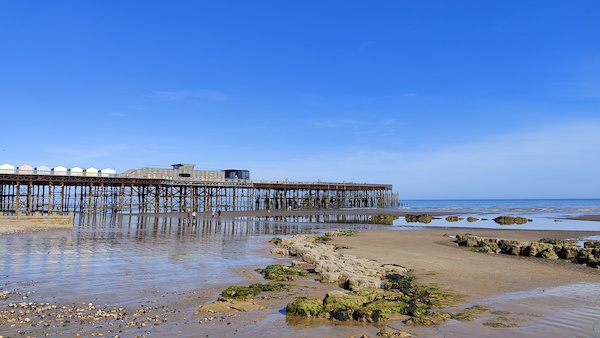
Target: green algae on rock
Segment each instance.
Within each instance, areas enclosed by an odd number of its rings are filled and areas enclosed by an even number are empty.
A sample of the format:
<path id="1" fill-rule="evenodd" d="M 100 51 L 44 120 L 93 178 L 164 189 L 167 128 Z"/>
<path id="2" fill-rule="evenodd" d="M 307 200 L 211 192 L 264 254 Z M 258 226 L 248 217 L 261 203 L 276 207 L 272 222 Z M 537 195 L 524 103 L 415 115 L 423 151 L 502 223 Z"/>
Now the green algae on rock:
<path id="1" fill-rule="evenodd" d="M 371 218 L 371 222 L 377 224 L 392 225 L 394 220 L 398 219 L 400 217 L 399 216 L 388 214 L 378 214 L 376 215 L 372 215 Z"/>
<path id="2" fill-rule="evenodd" d="M 410 222 L 429 223 L 434 219 L 431 215 L 427 214 L 413 215 L 415 214 L 406 214 L 405 217 L 406 222 Z"/>
<path id="3" fill-rule="evenodd" d="M 257 269 L 256 271 L 262 274 L 265 279 L 279 281 L 287 281 L 296 280 L 300 276 L 308 276 L 311 274 L 304 269 L 299 268 L 280 265 L 270 265 L 263 269 Z"/>
<path id="4" fill-rule="evenodd" d="M 254 297 L 262 292 L 273 291 L 281 291 L 288 290 L 290 286 L 286 284 L 281 283 L 267 284 L 260 284 L 252 284 L 249 286 L 230 286 L 222 292 L 222 298 L 241 299 L 245 299 Z"/>
<path id="5" fill-rule="evenodd" d="M 338 290 L 329 292 L 322 301 L 312 299 L 300 298 L 287 305 L 287 315 L 310 316 L 342 321 L 355 321 L 375 323 L 384 322 L 394 315 L 406 315 L 414 318 L 409 323 L 428 325 L 437 324 L 451 316 L 442 312 L 431 312 L 430 309 L 457 304 L 462 298 L 448 292 L 442 291 L 439 287 L 431 285 L 415 285 L 411 277 L 395 274 L 391 274 L 388 278 L 382 289 L 372 289 L 356 291 Z"/>
<path id="6" fill-rule="evenodd" d="M 451 216 L 448 216 L 444 219 L 448 222 L 459 222 L 457 221 L 464 219 L 454 215 L 449 215 Z"/>
<path id="7" fill-rule="evenodd" d="M 523 217 L 503 216 L 499 216 L 495 218 L 494 217 L 494 221 L 499 224 L 502 225 L 523 224 L 533 221 Z"/>
<path id="8" fill-rule="evenodd" d="M 472 251 L 499 254 L 504 254 L 533 257 L 556 260 L 561 259 L 569 260 L 578 264 L 585 264 L 591 267 L 600 267 L 600 245 L 589 241 L 587 247 L 582 248 L 577 246 L 576 241 L 544 238 L 536 242 L 527 242 L 502 239 L 479 237 L 467 234 L 466 235 L 456 235 L 456 243 L 460 246 L 470 247 Z"/>

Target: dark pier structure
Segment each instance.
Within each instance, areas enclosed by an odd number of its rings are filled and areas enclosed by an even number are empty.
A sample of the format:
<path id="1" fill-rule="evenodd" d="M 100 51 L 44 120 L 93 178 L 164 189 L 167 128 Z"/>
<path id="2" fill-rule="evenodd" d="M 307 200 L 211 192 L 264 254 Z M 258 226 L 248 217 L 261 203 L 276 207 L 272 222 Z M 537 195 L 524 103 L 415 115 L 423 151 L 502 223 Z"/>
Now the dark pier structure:
<path id="1" fill-rule="evenodd" d="M 398 194 L 392 193 L 392 185 L 383 184 L 274 181 L 250 180 L 248 170 L 203 171 L 194 169 L 194 164 L 178 164 L 169 169 L 147 168 L 127 171 L 121 174 L 111 173 L 105 175 L 102 171 L 70 170 L 63 172 L 44 171 L 39 173 L 34 168 L 20 174 L 18 167 L 11 172 L 5 168 L 0 173 L 0 209 L 3 215 L 60 214 L 72 212 L 83 213 L 117 212 L 122 213 L 155 213 L 192 211 L 205 212 L 219 209 L 225 211 L 308 209 L 373 208 L 393 207 L 399 205 Z"/>

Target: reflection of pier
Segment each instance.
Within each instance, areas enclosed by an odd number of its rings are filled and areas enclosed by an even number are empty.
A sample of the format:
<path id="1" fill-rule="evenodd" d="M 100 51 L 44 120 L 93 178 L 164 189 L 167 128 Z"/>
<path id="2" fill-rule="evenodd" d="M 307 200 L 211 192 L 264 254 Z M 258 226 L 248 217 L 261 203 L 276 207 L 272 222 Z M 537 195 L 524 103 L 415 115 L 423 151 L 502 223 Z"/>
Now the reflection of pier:
<path id="1" fill-rule="evenodd" d="M 230 179 L 199 181 L 187 179 L 142 178 L 124 177 L 103 177 L 9 174 L 0 174 L 0 208 L 4 214 L 16 214 L 82 212 L 94 213 L 101 212 L 152 213 L 194 210 L 202 212 L 219 209 L 226 211 L 266 210 L 362 208 L 390 207 L 398 205 L 398 195 L 393 193 L 391 185 L 379 184 L 273 181 L 261 181 Z"/>
<path id="2" fill-rule="evenodd" d="M 80 214 L 76 216 L 75 223 L 78 228 L 78 236 L 88 236 L 92 234 L 97 237 L 105 236 L 112 238 L 126 232 L 143 241 L 150 241 L 154 238 L 166 237 L 189 238 L 223 238 L 223 240 L 231 240 L 237 238 L 246 240 L 252 236 L 284 236 L 302 233 L 321 233 L 325 231 L 350 229 L 355 230 L 371 230 L 382 229 L 382 225 L 369 222 L 369 215 L 346 215 L 343 219 L 338 215 L 311 215 L 303 217 L 293 216 L 283 218 L 273 217 L 213 218 L 209 216 L 199 217 L 195 220 L 189 220 L 184 216 L 151 215 L 147 214 L 138 215 L 118 214 Z M 343 221 L 342 223 L 335 223 L 336 218 Z"/>

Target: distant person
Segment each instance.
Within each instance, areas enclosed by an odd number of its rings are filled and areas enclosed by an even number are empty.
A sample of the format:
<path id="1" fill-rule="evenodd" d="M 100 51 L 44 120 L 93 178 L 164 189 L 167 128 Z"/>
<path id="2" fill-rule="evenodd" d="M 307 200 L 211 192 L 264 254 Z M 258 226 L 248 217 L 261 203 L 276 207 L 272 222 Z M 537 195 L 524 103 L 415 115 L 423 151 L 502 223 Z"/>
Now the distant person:
<path id="1" fill-rule="evenodd" d="M 212 217 L 213 219 L 215 215 L 215 211 L 213 210 L 212 210 Z"/>
<path id="2" fill-rule="evenodd" d="M 218 214 L 219 219 L 221 215 L 221 211 L 219 208 L 218 213 Z"/>
<path id="3" fill-rule="evenodd" d="M 192 219 L 195 220 L 196 220 L 196 213 L 194 210 L 192 213 Z"/>

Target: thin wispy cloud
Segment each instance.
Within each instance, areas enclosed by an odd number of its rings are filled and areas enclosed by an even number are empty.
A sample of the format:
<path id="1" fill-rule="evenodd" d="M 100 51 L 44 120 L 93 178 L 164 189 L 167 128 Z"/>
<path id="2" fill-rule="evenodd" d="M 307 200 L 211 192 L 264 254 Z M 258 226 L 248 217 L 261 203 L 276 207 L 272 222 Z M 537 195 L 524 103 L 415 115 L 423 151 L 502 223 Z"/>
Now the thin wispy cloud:
<path id="1" fill-rule="evenodd" d="M 395 151 L 383 147 L 377 148 L 339 149 L 335 152 L 286 160 L 267 168 L 261 168 L 260 172 L 265 178 L 282 172 L 292 179 L 368 182 L 393 184 L 394 188 L 401 192 L 401 197 L 406 192 L 410 193 L 409 198 L 526 198 L 555 197 L 566 196 L 572 198 L 596 196 L 596 191 L 600 190 L 600 183 L 596 179 L 596 171 L 600 164 L 600 133 L 600 121 L 579 121 L 561 125 L 551 125 L 517 133 L 498 134 L 468 143 L 443 145 L 423 151 L 403 150 Z M 581 163 L 581 158 L 588 158 L 587 163 Z M 320 168 L 318 174 L 311 168 Z"/>
<path id="2" fill-rule="evenodd" d="M 336 129 L 355 128 L 365 126 L 369 124 L 369 122 L 365 120 L 351 119 L 312 119 L 307 122 L 310 126 L 318 128 L 332 128 Z"/>
<path id="3" fill-rule="evenodd" d="M 228 97 L 221 92 L 208 90 L 198 90 L 194 91 L 161 91 L 154 93 L 153 97 L 164 100 L 181 102 L 182 101 L 193 101 L 202 99 L 206 99 L 216 101 L 220 101 L 224 100 Z"/>

